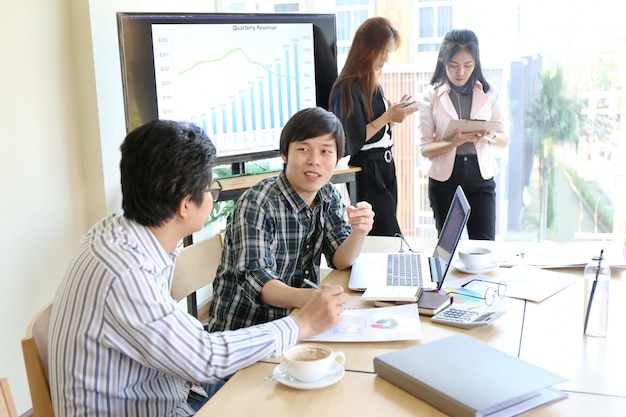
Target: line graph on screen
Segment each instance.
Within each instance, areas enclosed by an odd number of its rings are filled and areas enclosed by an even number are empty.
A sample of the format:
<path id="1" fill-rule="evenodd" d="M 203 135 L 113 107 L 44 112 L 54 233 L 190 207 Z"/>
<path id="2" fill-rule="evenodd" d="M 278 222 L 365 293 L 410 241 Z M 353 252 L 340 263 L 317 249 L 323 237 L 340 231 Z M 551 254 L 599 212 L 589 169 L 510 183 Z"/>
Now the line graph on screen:
<path id="1" fill-rule="evenodd" d="M 287 23 L 260 25 L 233 25 L 156 24 L 152 26 L 158 118 L 191 121 L 202 127 L 214 141 L 220 156 L 277 148 L 280 131 L 288 119 L 299 109 L 316 106 L 312 25 L 307 23 Z"/>

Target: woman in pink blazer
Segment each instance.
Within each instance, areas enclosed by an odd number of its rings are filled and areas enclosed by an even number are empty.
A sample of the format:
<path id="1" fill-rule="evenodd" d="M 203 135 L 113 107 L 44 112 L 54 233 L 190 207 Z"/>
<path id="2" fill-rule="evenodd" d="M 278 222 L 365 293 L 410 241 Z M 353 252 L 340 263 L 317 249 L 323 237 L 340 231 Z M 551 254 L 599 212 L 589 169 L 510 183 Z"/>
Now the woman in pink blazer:
<path id="1" fill-rule="evenodd" d="M 429 178 L 428 194 L 438 233 L 442 227 L 457 186 L 461 185 L 471 206 L 471 212 L 467 227 L 469 239 L 495 240 L 496 205 L 494 176 L 498 170 L 493 147 L 507 147 L 509 140 L 504 118 L 504 111 L 498 92 L 483 76 L 479 55 L 478 39 L 473 31 L 462 29 L 455 29 L 447 33 L 441 45 L 435 71 L 430 82 L 432 88 L 426 92 L 424 100 L 430 104 L 430 111 L 420 111 L 421 153 L 428 161 L 427 171 Z M 444 139 L 443 135 L 449 122 L 454 119 L 476 119 L 502 122 L 498 131 L 456 132 L 454 136 Z"/>

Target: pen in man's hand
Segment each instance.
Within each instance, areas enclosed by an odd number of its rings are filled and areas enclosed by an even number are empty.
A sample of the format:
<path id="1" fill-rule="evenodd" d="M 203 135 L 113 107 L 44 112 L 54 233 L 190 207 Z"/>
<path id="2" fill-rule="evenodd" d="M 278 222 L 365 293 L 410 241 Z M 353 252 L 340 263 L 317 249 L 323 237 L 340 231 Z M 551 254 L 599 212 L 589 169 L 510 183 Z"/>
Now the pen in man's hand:
<path id="1" fill-rule="evenodd" d="M 303 281 L 307 284 L 313 288 L 320 290 L 322 290 L 322 289 L 319 285 L 314 282 L 310 280 L 305 278 Z"/>

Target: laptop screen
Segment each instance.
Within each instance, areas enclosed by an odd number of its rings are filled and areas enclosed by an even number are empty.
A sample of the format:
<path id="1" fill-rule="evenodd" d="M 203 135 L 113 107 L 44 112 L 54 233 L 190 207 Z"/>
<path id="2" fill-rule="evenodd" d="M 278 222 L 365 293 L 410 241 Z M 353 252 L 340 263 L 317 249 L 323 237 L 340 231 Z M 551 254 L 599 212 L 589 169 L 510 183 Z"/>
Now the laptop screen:
<path id="1" fill-rule="evenodd" d="M 438 281 L 438 288 L 440 289 L 461 236 L 463 230 L 467 222 L 470 211 L 470 207 L 462 188 L 458 185 L 445 221 L 440 233 L 438 241 L 434 251 L 433 257 L 435 261 L 435 271 Z"/>

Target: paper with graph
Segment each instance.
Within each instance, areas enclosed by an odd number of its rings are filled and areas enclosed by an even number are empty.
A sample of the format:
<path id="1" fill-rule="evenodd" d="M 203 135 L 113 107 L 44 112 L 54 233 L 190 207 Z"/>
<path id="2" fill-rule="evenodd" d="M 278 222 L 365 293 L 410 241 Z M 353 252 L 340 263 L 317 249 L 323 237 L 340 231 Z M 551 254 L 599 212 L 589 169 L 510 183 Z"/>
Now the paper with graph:
<path id="1" fill-rule="evenodd" d="M 357 309 L 348 309 L 343 312 L 341 323 L 325 333 L 306 339 L 308 341 L 343 342 L 374 342 L 408 340 L 420 340 L 422 335 L 420 321 L 416 304 L 412 303 L 398 306 Z"/>

